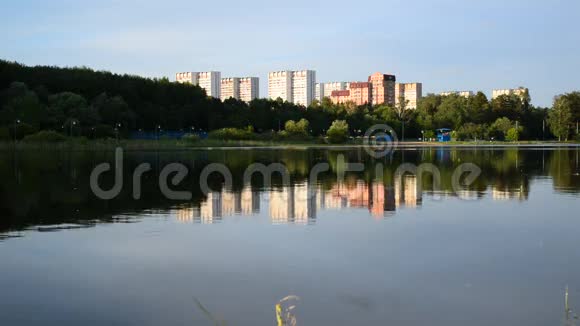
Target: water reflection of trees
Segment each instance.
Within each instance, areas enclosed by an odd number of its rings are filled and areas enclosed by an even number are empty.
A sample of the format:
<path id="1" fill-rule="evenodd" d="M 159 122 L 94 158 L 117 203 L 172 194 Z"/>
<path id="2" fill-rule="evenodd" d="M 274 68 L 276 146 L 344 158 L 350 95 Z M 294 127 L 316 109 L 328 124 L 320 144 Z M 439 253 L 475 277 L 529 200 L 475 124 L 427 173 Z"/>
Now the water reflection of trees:
<path id="1" fill-rule="evenodd" d="M 276 162 L 283 163 L 290 172 L 294 187 L 282 187 L 282 177 L 274 175 L 272 189 L 267 189 L 268 195 L 288 207 L 287 212 L 280 210 L 272 213 L 279 222 L 313 223 L 312 213 L 336 206 L 367 209 L 372 216 L 391 216 L 398 206 L 420 206 L 423 195 L 456 196 L 450 181 L 456 167 L 463 163 L 470 162 L 480 166 L 482 173 L 475 183 L 463 190 L 463 195 L 475 198 L 489 196 L 494 199 L 510 199 L 527 200 L 530 189 L 530 179 L 551 177 L 555 192 L 580 193 L 579 154 L 577 149 L 534 150 L 496 149 L 424 148 L 426 149 L 398 151 L 394 155 L 378 160 L 370 158 L 363 150 L 254 150 L 159 152 L 125 152 L 124 174 L 126 182 L 121 194 L 112 201 L 99 200 L 92 193 L 89 186 L 89 174 L 96 165 L 103 162 L 113 162 L 113 152 L 85 151 L 25 151 L 0 153 L 0 206 L 1 210 L 0 231 L 17 230 L 31 226 L 70 223 L 93 223 L 117 221 L 114 216 L 127 215 L 153 209 L 167 210 L 178 205 L 192 210 L 191 216 L 209 216 L 209 210 L 218 210 L 216 202 L 229 202 L 231 207 L 220 207 L 222 214 L 247 214 L 258 211 L 260 194 L 264 193 L 262 177 L 255 177 L 251 185 L 243 185 L 243 173 L 250 164 L 259 162 L 267 165 Z M 158 173 L 165 165 L 174 162 L 181 162 L 189 168 L 190 174 L 177 188 L 192 191 L 193 199 L 188 203 L 178 203 L 163 198 L 158 187 Z M 234 177 L 233 187 L 224 192 L 221 177 L 213 174 L 208 182 L 215 192 L 206 197 L 199 190 L 197 177 L 204 166 L 212 162 L 224 163 L 231 170 Z M 401 176 L 395 175 L 396 168 L 403 163 L 433 163 L 441 172 L 441 189 L 434 189 L 434 178 L 428 173 L 421 178 L 408 174 Z M 143 176 L 142 200 L 132 200 L 131 179 L 134 167 L 143 162 L 150 163 L 153 170 Z M 363 162 L 365 167 L 363 172 L 347 173 L 344 183 L 337 183 L 336 174 L 341 168 L 337 158 L 339 154 L 344 156 L 347 162 Z M 307 183 L 310 169 L 319 162 L 328 162 L 331 170 L 319 176 L 319 183 L 313 187 Z M 102 184 L 104 188 L 113 184 L 113 175 L 108 173 L 102 176 Z M 384 165 L 382 180 L 377 180 L 375 169 L 377 162 Z M 312 197 L 312 191 L 316 191 L 315 202 L 303 199 Z M 295 206 L 289 207 L 289 198 L 293 198 Z"/>

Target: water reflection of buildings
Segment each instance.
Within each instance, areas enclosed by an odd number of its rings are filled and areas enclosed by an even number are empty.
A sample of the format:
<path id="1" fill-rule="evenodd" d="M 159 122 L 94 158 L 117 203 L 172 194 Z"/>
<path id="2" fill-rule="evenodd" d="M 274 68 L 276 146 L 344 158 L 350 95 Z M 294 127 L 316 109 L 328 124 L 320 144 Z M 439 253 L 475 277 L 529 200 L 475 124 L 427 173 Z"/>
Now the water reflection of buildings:
<path id="1" fill-rule="evenodd" d="M 362 180 L 340 183 L 336 183 L 329 188 L 318 185 L 312 187 L 306 182 L 298 183 L 291 186 L 284 186 L 276 187 L 264 192 L 267 196 L 268 211 L 270 219 L 273 224 L 295 224 L 304 225 L 316 223 L 317 212 L 328 210 L 337 210 L 349 208 L 366 209 L 372 217 L 379 219 L 394 215 L 397 210 L 404 207 L 413 208 L 421 206 L 423 194 L 417 176 L 410 174 L 405 174 L 394 177 L 393 185 L 386 185 L 382 182 L 368 183 Z M 182 222 L 192 222 L 208 224 L 219 223 L 224 218 L 236 215 L 252 215 L 260 213 L 261 193 L 247 186 L 240 191 L 223 190 L 218 192 L 212 192 L 197 206 L 180 208 L 177 212 L 177 219 Z M 528 187 L 523 183 L 520 187 L 493 185 L 487 192 L 493 200 L 528 200 Z M 458 197 L 462 199 L 480 199 L 485 196 L 485 191 L 465 189 L 457 192 L 449 191 L 429 191 L 425 193 L 446 198 L 451 197 Z"/>
<path id="2" fill-rule="evenodd" d="M 317 208 L 317 199 L 318 189 L 309 187 L 307 183 L 301 183 L 293 186 L 285 187 L 278 189 L 274 189 L 269 192 L 270 197 L 269 208 L 271 221 L 276 224 L 292 223 L 306 225 L 315 223 Z"/>
<path id="3" fill-rule="evenodd" d="M 272 223 L 277 224 L 296 224 L 303 225 L 315 223 L 318 212 L 324 210 L 351 208 L 365 208 L 374 218 L 382 218 L 394 215 L 397 208 L 402 207 L 416 207 L 421 205 L 421 195 L 415 176 L 407 175 L 397 179 L 395 186 L 386 186 L 381 182 L 367 183 L 361 180 L 353 182 L 335 184 L 328 190 L 319 185 L 312 187 L 306 182 L 298 183 L 291 186 L 275 187 L 267 191 L 269 202 L 269 216 Z M 260 194 L 248 186 L 239 191 L 222 190 L 221 192 L 212 192 L 196 207 L 187 207 L 179 209 L 177 213 L 177 219 L 182 222 L 194 222 L 208 224 L 217 223 L 226 217 L 236 215 L 250 215 L 260 213 Z"/>
<path id="4" fill-rule="evenodd" d="M 404 174 L 406 175 L 395 175 L 395 202 L 397 206 L 401 206 L 414 207 L 420 206 L 422 202 L 422 194 L 418 186 L 417 181 L 417 177 L 414 175 Z"/>
<path id="5" fill-rule="evenodd" d="M 251 215 L 259 213 L 260 209 L 260 196 L 258 192 L 254 191 L 249 186 L 239 192 L 235 192 L 226 190 L 219 192 L 214 191 L 208 194 L 206 199 L 201 202 L 198 207 L 184 207 L 177 210 L 177 220 L 181 222 L 193 222 L 207 224 L 219 223 L 225 217 L 236 215 Z"/>
<path id="6" fill-rule="evenodd" d="M 528 193 L 527 188 L 522 185 L 518 188 L 513 188 L 503 189 L 497 186 L 492 186 L 491 190 L 492 200 L 509 200 L 516 199 L 520 201 L 528 200 Z"/>

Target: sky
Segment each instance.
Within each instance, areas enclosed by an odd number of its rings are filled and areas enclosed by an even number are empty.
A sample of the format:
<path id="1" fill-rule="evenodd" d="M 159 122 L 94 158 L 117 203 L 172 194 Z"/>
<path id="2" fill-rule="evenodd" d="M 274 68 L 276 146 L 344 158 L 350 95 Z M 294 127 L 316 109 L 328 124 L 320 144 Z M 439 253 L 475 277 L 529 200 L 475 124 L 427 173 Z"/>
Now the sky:
<path id="1" fill-rule="evenodd" d="M 297 0 L 293 1 L 223 0 L 197 1 L 189 0 L 139 1 L 19 0 L 4 2 L 0 7 L 0 58 L 32 65 L 87 66 L 95 69 L 153 77 L 168 77 L 173 81 L 176 72 L 220 70 L 223 77 L 260 76 L 260 96 L 267 97 L 267 75 L 268 71 L 309 69 L 316 70 L 317 81 L 361 81 L 376 71 L 395 74 L 398 82 L 422 82 L 424 94 L 452 90 L 480 90 L 490 96 L 493 88 L 529 87 L 533 105 L 550 106 L 555 95 L 580 89 L 580 0 L 485 0 L 444 0 L 436 1 L 418 0 L 314 1 Z"/>

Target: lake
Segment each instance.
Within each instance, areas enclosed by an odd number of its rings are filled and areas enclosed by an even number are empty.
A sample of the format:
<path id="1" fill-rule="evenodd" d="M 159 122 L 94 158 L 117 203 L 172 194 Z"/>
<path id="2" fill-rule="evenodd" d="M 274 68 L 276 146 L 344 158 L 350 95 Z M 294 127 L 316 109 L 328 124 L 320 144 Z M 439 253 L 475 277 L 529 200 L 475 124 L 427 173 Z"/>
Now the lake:
<path id="1" fill-rule="evenodd" d="M 95 194 L 89 178 L 98 164 L 115 161 L 114 151 L 0 151 L 0 324 L 5 325 L 211 325 L 277 325 L 276 304 L 284 316 L 300 325 L 555 325 L 574 322 L 574 313 L 580 313 L 580 148 L 450 148 L 404 148 L 377 160 L 361 149 L 336 149 L 132 151 L 123 152 L 123 185 L 114 198 L 105 201 Z M 173 162 L 187 168 L 187 176 L 170 189 L 188 194 L 188 199 L 170 199 L 160 186 L 160 175 Z M 275 172 L 270 181 L 257 173 L 245 181 L 244 172 L 254 163 L 286 168 L 289 181 Z M 467 162 L 478 168 L 475 179 L 454 181 L 455 172 Z M 209 192 L 199 185 L 208 166 L 224 166 L 231 174 L 231 183 L 218 172 L 206 175 Z M 149 163 L 150 169 L 142 174 L 137 200 L 132 178 L 141 163 Z M 98 187 L 109 189 L 116 183 L 113 171 L 101 174 Z M 316 166 L 328 167 L 313 180 L 311 173 Z M 347 163 L 360 163 L 356 171 L 351 171 Z M 570 312 L 565 312 L 566 286 Z"/>

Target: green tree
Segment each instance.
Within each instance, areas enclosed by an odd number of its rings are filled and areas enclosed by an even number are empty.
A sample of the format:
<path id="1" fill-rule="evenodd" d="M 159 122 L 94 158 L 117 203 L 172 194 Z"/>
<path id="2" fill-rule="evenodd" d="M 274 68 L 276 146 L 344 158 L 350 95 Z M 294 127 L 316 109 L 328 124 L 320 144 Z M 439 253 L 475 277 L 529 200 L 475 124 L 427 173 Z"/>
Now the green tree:
<path id="1" fill-rule="evenodd" d="M 466 111 L 466 101 L 468 100 L 463 97 L 456 95 L 451 95 L 443 98 L 442 102 L 434 116 L 437 127 L 442 128 L 451 128 L 456 130 L 460 128 L 466 120 L 465 118 L 467 114 Z"/>
<path id="2" fill-rule="evenodd" d="M 556 99 L 553 106 L 548 115 L 548 121 L 550 128 L 552 132 L 558 139 L 560 141 L 563 139 L 567 141 L 570 133 L 570 127 L 572 123 L 573 119 L 572 107 L 569 99 L 565 96 L 561 96 Z"/>
<path id="3" fill-rule="evenodd" d="M 27 85 L 21 82 L 12 82 L 9 87 L 0 93 L 0 102 L 1 106 L 0 115 L 0 123 L 6 125 L 11 125 L 17 120 L 19 120 L 30 124 L 37 128 L 41 127 L 47 121 L 47 112 L 45 106 L 39 99 L 35 92 L 30 90 Z"/>
<path id="4" fill-rule="evenodd" d="M 517 127 L 519 128 L 513 127 L 507 131 L 505 139 L 508 141 L 510 141 L 514 142 L 519 141 L 520 135 L 520 134 L 522 131 L 522 127 Z"/>
<path id="5" fill-rule="evenodd" d="M 477 140 L 481 140 L 485 138 L 487 129 L 485 125 L 475 124 L 470 122 L 465 124 L 459 128 L 456 132 L 456 137 L 460 140 L 465 140 L 470 139 Z"/>
<path id="6" fill-rule="evenodd" d="M 292 120 L 287 121 L 285 124 L 285 130 L 289 135 L 296 136 L 307 136 L 309 133 L 309 122 L 305 119 L 301 119 L 301 120 L 296 122 Z"/>
<path id="7" fill-rule="evenodd" d="M 78 121 L 84 125 L 93 125 L 98 121 L 91 121 L 94 119 L 89 119 L 87 100 L 82 96 L 78 94 L 70 92 L 62 92 L 49 96 L 48 100 L 49 102 L 49 109 L 50 123 L 51 127 L 55 129 L 64 128 L 67 123 L 72 120 Z"/>
<path id="8" fill-rule="evenodd" d="M 332 124 L 327 132 L 328 141 L 331 143 L 344 143 L 349 137 L 349 127 L 346 121 L 342 120 L 335 120 Z"/>
<path id="9" fill-rule="evenodd" d="M 526 106 L 521 97 L 517 95 L 502 95 L 492 100 L 491 106 L 493 114 L 497 118 L 502 117 L 506 117 L 513 121 L 517 121 L 522 119 L 525 112 L 524 108 Z"/>
<path id="10" fill-rule="evenodd" d="M 114 127 L 115 128 L 119 128 L 119 124 L 122 130 L 125 130 L 129 128 L 134 128 L 136 119 L 135 114 L 129 107 L 129 106 L 121 96 L 109 96 L 105 93 L 100 93 L 93 101 L 91 105 L 94 111 L 98 113 L 103 123 Z"/>
<path id="11" fill-rule="evenodd" d="M 498 140 L 504 140 L 506 137 L 508 132 L 513 126 L 513 122 L 504 116 L 503 118 L 499 118 L 490 126 L 489 131 L 490 136 Z"/>
<path id="12" fill-rule="evenodd" d="M 485 94 L 479 91 L 475 96 L 469 97 L 467 101 L 467 117 L 469 121 L 478 124 L 489 123 L 492 118 L 492 113 L 490 107 L 489 102 Z"/>
<path id="13" fill-rule="evenodd" d="M 566 101 L 566 105 L 570 106 L 570 110 L 572 115 L 572 119 L 571 124 L 575 134 L 578 134 L 579 129 L 578 128 L 580 120 L 580 92 L 576 91 L 559 96 L 560 101 Z"/>
<path id="14" fill-rule="evenodd" d="M 405 139 L 405 123 L 409 121 L 411 117 L 412 110 L 408 109 L 408 106 L 409 100 L 405 100 L 404 97 L 400 97 L 398 102 L 395 106 L 395 113 L 398 120 L 401 124 L 401 140 L 404 141 Z"/>
<path id="15" fill-rule="evenodd" d="M 428 95 L 420 99 L 417 106 L 417 122 L 421 129 L 426 130 L 432 130 L 436 128 L 434 116 L 438 110 L 442 100 L 442 96 L 432 94 L 428 94 Z"/>

